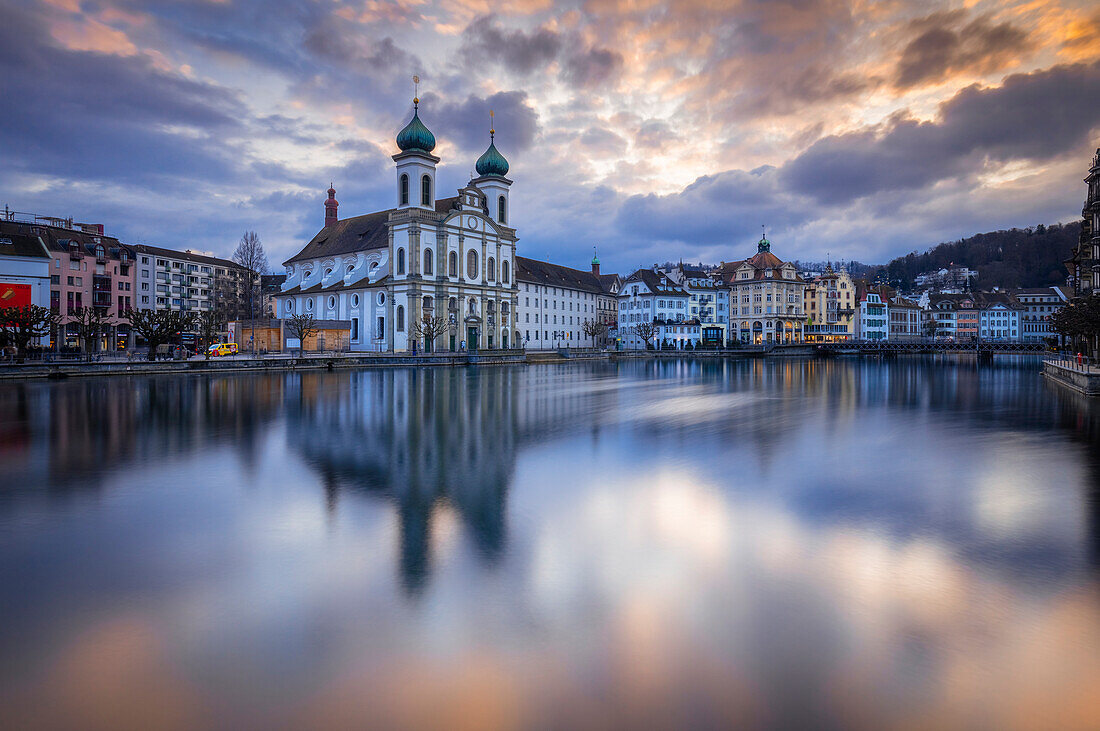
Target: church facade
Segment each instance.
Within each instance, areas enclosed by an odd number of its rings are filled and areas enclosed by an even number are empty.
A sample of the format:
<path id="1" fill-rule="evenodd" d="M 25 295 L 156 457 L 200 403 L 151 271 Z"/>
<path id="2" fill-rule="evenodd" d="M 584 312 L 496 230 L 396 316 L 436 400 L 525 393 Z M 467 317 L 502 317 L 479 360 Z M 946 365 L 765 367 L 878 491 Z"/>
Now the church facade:
<path id="1" fill-rule="evenodd" d="M 432 155 L 436 140 L 418 116 L 418 99 L 414 99 L 414 116 L 396 138 L 394 208 L 340 220 L 334 188 L 328 189 L 324 226 L 303 249 L 284 263 L 287 277 L 275 299 L 278 318 L 307 314 L 319 319 L 351 322 L 350 347 L 352 351 L 433 352 L 517 347 L 515 315 L 518 299 L 515 275 L 516 232 L 510 225 L 508 163 L 495 146 L 495 130 L 490 130 L 490 146 L 476 162 L 477 176 L 452 197 L 437 198 L 436 171 L 440 158 Z"/>

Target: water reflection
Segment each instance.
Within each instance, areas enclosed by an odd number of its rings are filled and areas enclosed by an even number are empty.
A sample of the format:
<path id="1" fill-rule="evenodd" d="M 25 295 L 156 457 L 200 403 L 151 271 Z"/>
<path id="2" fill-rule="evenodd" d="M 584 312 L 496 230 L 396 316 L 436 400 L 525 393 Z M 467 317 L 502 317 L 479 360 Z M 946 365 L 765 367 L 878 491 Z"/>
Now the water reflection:
<path id="1" fill-rule="evenodd" d="M 0 595 L 0 718 L 9 727 L 361 726 L 419 727 L 464 720 L 471 728 L 622 727 L 1095 727 L 1100 693 L 1100 412 L 1095 405 L 1044 384 L 1029 361 L 998 360 L 991 369 L 966 360 L 719 361 L 686 359 L 498 369 L 394 370 L 4 384 L 0 392 L 0 570 L 7 579 Z"/>

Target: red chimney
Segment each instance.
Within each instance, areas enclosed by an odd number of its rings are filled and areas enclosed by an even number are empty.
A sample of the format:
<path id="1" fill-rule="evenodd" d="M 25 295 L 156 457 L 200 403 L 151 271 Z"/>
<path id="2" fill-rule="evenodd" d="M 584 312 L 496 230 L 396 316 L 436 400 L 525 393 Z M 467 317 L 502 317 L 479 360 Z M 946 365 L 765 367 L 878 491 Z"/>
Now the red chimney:
<path id="1" fill-rule="evenodd" d="M 325 219 L 324 226 L 328 227 L 338 222 L 337 210 L 339 205 L 335 198 L 335 191 L 331 184 L 328 190 L 328 198 L 325 202 Z"/>

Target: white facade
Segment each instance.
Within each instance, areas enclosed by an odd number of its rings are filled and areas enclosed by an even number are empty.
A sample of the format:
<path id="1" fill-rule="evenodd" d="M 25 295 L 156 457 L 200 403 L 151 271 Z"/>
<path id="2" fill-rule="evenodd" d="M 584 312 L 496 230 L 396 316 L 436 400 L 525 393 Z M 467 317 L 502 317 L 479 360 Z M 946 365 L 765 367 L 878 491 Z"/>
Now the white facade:
<path id="1" fill-rule="evenodd" d="M 516 327 L 517 345 L 523 345 L 531 350 L 548 350 L 560 347 L 595 347 L 603 345 L 603 335 L 585 334 L 585 322 L 598 322 L 601 317 L 601 300 L 612 297 L 609 292 L 605 292 L 597 274 L 520 257 L 516 270 L 518 297 Z"/>
<path id="2" fill-rule="evenodd" d="M 1020 311 L 1008 303 L 996 302 L 981 310 L 979 314 L 979 323 L 980 339 L 985 340 L 1010 340 L 1014 341 L 1020 339 Z"/>
<path id="3" fill-rule="evenodd" d="M 720 276 L 711 276 L 701 269 L 680 264 L 672 268 L 668 273 L 671 279 L 681 285 L 689 296 L 689 307 L 688 318 L 699 320 L 699 335 L 694 344 L 701 341 L 708 344 L 722 346 L 726 345 L 729 340 L 730 287 L 722 283 Z M 684 336 L 683 328 L 677 328 L 677 335 Z M 686 337 L 679 338 L 686 341 Z"/>
<path id="4" fill-rule="evenodd" d="M 1015 290 L 1011 294 L 1023 308 L 1020 315 L 1020 339 L 1026 342 L 1045 342 L 1050 339 L 1058 338 L 1059 334 L 1053 330 L 1050 318 L 1069 302 L 1067 293 L 1059 287 L 1053 287 Z"/>
<path id="5" fill-rule="evenodd" d="M 686 291 L 664 274 L 650 270 L 638 270 L 623 281 L 619 294 L 618 338 L 623 349 L 645 349 L 646 343 L 635 330 L 640 323 L 650 323 L 654 328 L 654 337 L 648 344 L 653 345 L 660 342 L 662 333 L 667 337 L 671 334 L 667 327 L 658 327 L 657 322 L 670 324 L 682 323 L 688 320 L 690 298 Z"/>
<path id="6" fill-rule="evenodd" d="M 515 230 L 509 227 L 507 164 L 493 146 L 478 161 L 479 176 L 447 200 L 435 198 L 435 172 L 439 158 L 431 154 L 436 141 L 415 115 L 397 139 L 402 151 L 394 155 L 396 208 L 337 221 L 334 216 L 300 253 L 285 263 L 287 278 L 276 300 L 281 319 L 306 312 L 318 319 L 349 321 L 352 351 L 438 351 L 518 346 L 515 334 L 516 287 L 513 275 L 516 244 Z M 446 330 L 428 342 L 417 326 L 426 316 L 431 322 L 441 317 Z M 491 151 L 496 167 L 486 168 L 482 162 Z M 419 124 L 411 141 L 407 133 Z"/>
<path id="7" fill-rule="evenodd" d="M 858 338 L 862 340 L 887 340 L 889 336 L 889 320 L 888 305 L 876 292 L 867 292 L 860 300 L 856 314 Z"/>

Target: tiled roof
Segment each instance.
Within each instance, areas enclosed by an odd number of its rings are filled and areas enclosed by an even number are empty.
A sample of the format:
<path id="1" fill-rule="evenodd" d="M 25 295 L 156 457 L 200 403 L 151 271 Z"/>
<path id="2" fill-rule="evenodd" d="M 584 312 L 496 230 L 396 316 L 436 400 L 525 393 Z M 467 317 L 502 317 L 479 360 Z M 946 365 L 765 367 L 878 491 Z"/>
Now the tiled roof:
<path id="1" fill-rule="evenodd" d="M 398 209 L 389 209 L 381 211 L 339 220 L 334 225 L 323 227 L 300 252 L 283 263 L 285 264 L 300 261 L 380 248 L 388 247 L 388 234 L 387 223 L 391 213 Z M 435 209 L 437 213 L 445 213 L 456 206 L 458 196 L 436 200 Z"/>
<path id="2" fill-rule="evenodd" d="M 602 280 L 604 276 L 612 278 L 616 275 L 604 275 L 598 276 L 589 271 L 578 270 L 563 266 L 524 257 L 517 256 L 515 260 L 516 264 L 516 281 L 526 282 L 549 286 L 555 286 L 596 293 L 610 292 L 604 285 Z"/>
<path id="3" fill-rule="evenodd" d="M 50 259 L 51 257 L 44 241 L 38 236 L 31 233 L 28 227 L 13 223 L 5 222 L 0 225 L 0 256 L 37 257 Z M 19 230 L 26 227 L 26 231 Z"/>
<path id="4" fill-rule="evenodd" d="M 181 251 L 144 244 L 137 244 L 132 247 L 136 252 L 169 258 L 179 259 L 196 263 L 202 263 L 231 268 L 242 268 L 238 264 L 230 260 L 191 252 Z"/>
<path id="5" fill-rule="evenodd" d="M 666 294 L 687 296 L 687 292 L 684 289 L 667 277 L 663 277 L 666 287 L 664 290 L 659 289 L 659 285 L 662 280 L 661 276 L 656 273 L 651 269 L 639 269 L 627 277 L 623 284 L 633 281 L 640 281 L 645 284 L 650 291 L 655 294 L 663 293 Z"/>

